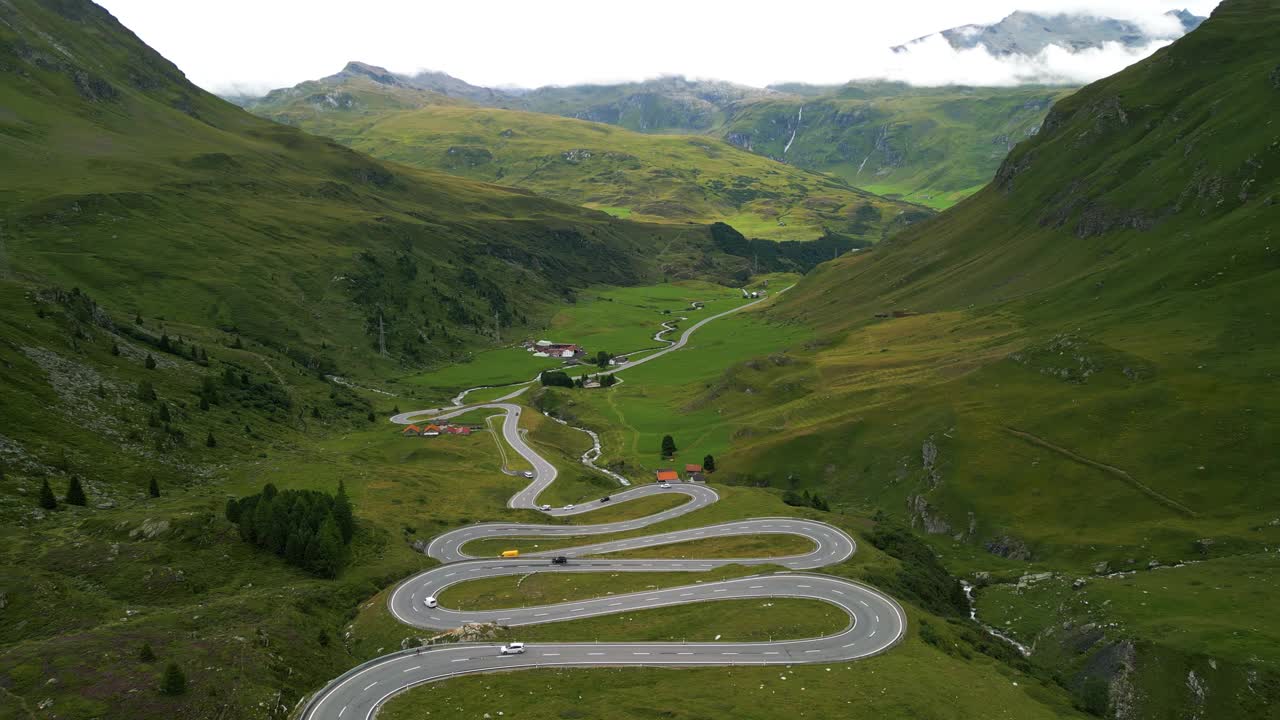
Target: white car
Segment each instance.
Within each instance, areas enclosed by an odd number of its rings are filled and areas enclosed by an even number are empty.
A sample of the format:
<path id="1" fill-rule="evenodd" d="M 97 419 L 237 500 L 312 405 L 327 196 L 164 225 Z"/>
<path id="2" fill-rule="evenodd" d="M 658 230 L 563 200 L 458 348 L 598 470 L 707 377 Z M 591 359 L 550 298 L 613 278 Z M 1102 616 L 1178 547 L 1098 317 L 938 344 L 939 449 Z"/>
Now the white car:
<path id="1" fill-rule="evenodd" d="M 438 607 L 438 603 L 437 599 L 433 596 L 429 596 L 424 599 L 424 605 L 429 608 L 434 608 Z"/>
<path id="2" fill-rule="evenodd" d="M 525 651 L 525 646 L 523 642 L 513 642 L 500 647 L 500 655 L 508 655 L 523 654 Z"/>
<path id="3" fill-rule="evenodd" d="M 662 482 L 658 484 L 661 489 L 668 489 L 672 486 L 667 482 Z"/>
<path id="4" fill-rule="evenodd" d="M 572 510 L 576 507 L 575 506 L 574 504 L 568 504 L 563 507 L 564 510 Z"/>
<path id="5" fill-rule="evenodd" d="M 542 504 L 539 508 L 540 510 L 545 511 L 549 511 L 552 509 L 551 505 L 547 504 Z"/>
<path id="6" fill-rule="evenodd" d="M 522 473 L 525 478 L 530 479 L 534 478 L 536 474 L 532 471 L 525 471 Z"/>

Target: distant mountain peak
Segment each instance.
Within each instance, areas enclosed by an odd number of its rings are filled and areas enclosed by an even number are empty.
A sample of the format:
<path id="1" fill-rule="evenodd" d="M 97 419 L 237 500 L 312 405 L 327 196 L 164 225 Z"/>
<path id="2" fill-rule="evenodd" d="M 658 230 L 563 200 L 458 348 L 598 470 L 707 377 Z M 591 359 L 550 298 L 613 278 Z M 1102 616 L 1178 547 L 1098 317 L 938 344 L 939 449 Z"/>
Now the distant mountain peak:
<path id="1" fill-rule="evenodd" d="M 406 83 L 402 79 L 402 77 L 382 67 L 358 61 L 349 61 L 340 72 L 323 79 L 327 81 L 335 81 L 347 78 L 358 77 L 364 77 L 380 84 L 394 86 L 405 87 Z"/>
<path id="2" fill-rule="evenodd" d="M 1052 44 L 1073 52 L 1093 48 L 1100 48 L 1107 43 L 1118 43 L 1127 47 L 1141 47 L 1157 41 L 1175 39 L 1199 26 L 1205 19 L 1184 9 L 1166 12 L 1165 16 L 1177 20 L 1181 27 L 1180 31 L 1169 33 L 1154 32 L 1128 20 L 1073 13 L 1044 14 L 1020 10 L 1013 12 L 995 24 L 972 24 L 955 27 L 922 37 L 892 48 L 896 53 L 909 52 L 913 46 L 940 36 L 958 51 L 982 46 L 995 56 L 1036 55 Z"/>

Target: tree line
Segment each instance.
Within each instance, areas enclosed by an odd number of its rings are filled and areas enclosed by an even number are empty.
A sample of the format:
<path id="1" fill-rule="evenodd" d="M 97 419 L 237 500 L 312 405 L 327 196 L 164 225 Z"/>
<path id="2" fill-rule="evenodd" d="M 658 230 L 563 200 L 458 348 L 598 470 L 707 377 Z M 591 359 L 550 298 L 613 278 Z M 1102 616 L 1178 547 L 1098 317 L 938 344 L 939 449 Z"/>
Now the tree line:
<path id="1" fill-rule="evenodd" d="M 330 578 L 336 577 L 346 562 L 355 526 L 353 509 L 341 480 L 335 496 L 316 490 L 279 490 L 269 482 L 260 493 L 239 499 L 229 499 L 226 508 L 226 518 L 238 526 L 241 538 L 245 541 L 273 552 L 289 563 L 321 577 Z"/>

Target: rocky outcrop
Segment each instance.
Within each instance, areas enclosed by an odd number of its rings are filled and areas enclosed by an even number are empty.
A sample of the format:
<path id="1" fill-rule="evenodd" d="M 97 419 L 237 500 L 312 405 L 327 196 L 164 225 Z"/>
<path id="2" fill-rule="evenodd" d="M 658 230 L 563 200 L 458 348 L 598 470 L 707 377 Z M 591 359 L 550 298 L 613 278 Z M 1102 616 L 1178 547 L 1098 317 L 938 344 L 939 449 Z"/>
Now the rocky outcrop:
<path id="1" fill-rule="evenodd" d="M 936 487 L 940 484 L 942 478 L 936 466 L 939 450 L 933 439 L 932 435 L 922 443 L 922 463 L 926 476 L 931 488 Z"/>
<path id="2" fill-rule="evenodd" d="M 984 547 L 989 552 L 995 555 L 1009 559 L 1023 561 L 1030 561 L 1033 556 L 1029 547 L 1021 540 L 1009 535 L 1004 535 L 987 542 Z"/>
<path id="3" fill-rule="evenodd" d="M 908 512 L 911 519 L 911 527 L 916 528 L 922 528 L 927 534 L 949 534 L 952 528 L 946 520 L 934 514 L 926 498 L 922 495 L 916 495 L 908 499 Z"/>

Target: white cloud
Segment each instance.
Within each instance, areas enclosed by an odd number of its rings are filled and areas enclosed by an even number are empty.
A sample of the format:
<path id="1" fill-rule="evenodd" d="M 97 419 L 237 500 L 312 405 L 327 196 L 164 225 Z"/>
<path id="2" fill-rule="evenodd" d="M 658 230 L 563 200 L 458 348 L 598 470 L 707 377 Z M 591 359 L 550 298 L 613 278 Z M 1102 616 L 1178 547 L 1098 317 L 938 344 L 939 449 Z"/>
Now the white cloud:
<path id="1" fill-rule="evenodd" d="M 98 0 L 144 40 L 177 64 L 198 85 L 220 91 L 236 87 L 258 90 L 291 85 L 337 72 L 348 60 L 360 60 L 406 73 L 425 68 L 443 71 L 476 84 L 519 86 L 636 80 L 666 74 L 722 79 L 756 86 L 785 81 L 839 83 L 857 77 L 886 76 L 913 82 L 1009 83 L 1020 77 L 1042 78 L 1058 74 L 1078 82 L 1095 79 L 1141 57 L 1116 48 L 1070 59 L 1053 54 L 1003 67 L 981 56 L 932 54 L 927 62 L 893 57 L 886 48 L 953 26 L 996 22 L 1014 10 L 1087 13 L 1122 18 L 1159 28 L 1164 11 L 1184 7 L 1206 15 L 1218 0 L 976 0 L 965 3 L 943 0 L 876 3 L 841 0 L 790 0 L 782 4 L 757 0 L 650 0 L 642 5 L 594 0 L 489 0 L 461 3 L 406 0 L 212 0 Z"/>
<path id="2" fill-rule="evenodd" d="M 983 45 L 968 49 L 954 49 L 942 36 L 933 36 L 911 46 L 909 52 L 888 54 L 872 66 L 878 69 L 859 76 L 907 82 L 917 85 L 934 86 L 958 84 L 988 86 L 1007 86 L 1032 83 L 1047 84 L 1083 84 L 1112 74 L 1150 55 L 1170 41 L 1155 42 L 1145 46 L 1129 48 L 1119 43 L 1107 43 L 1101 48 L 1072 52 L 1060 46 L 1050 45 L 1035 56 L 1016 55 L 995 56 Z"/>

